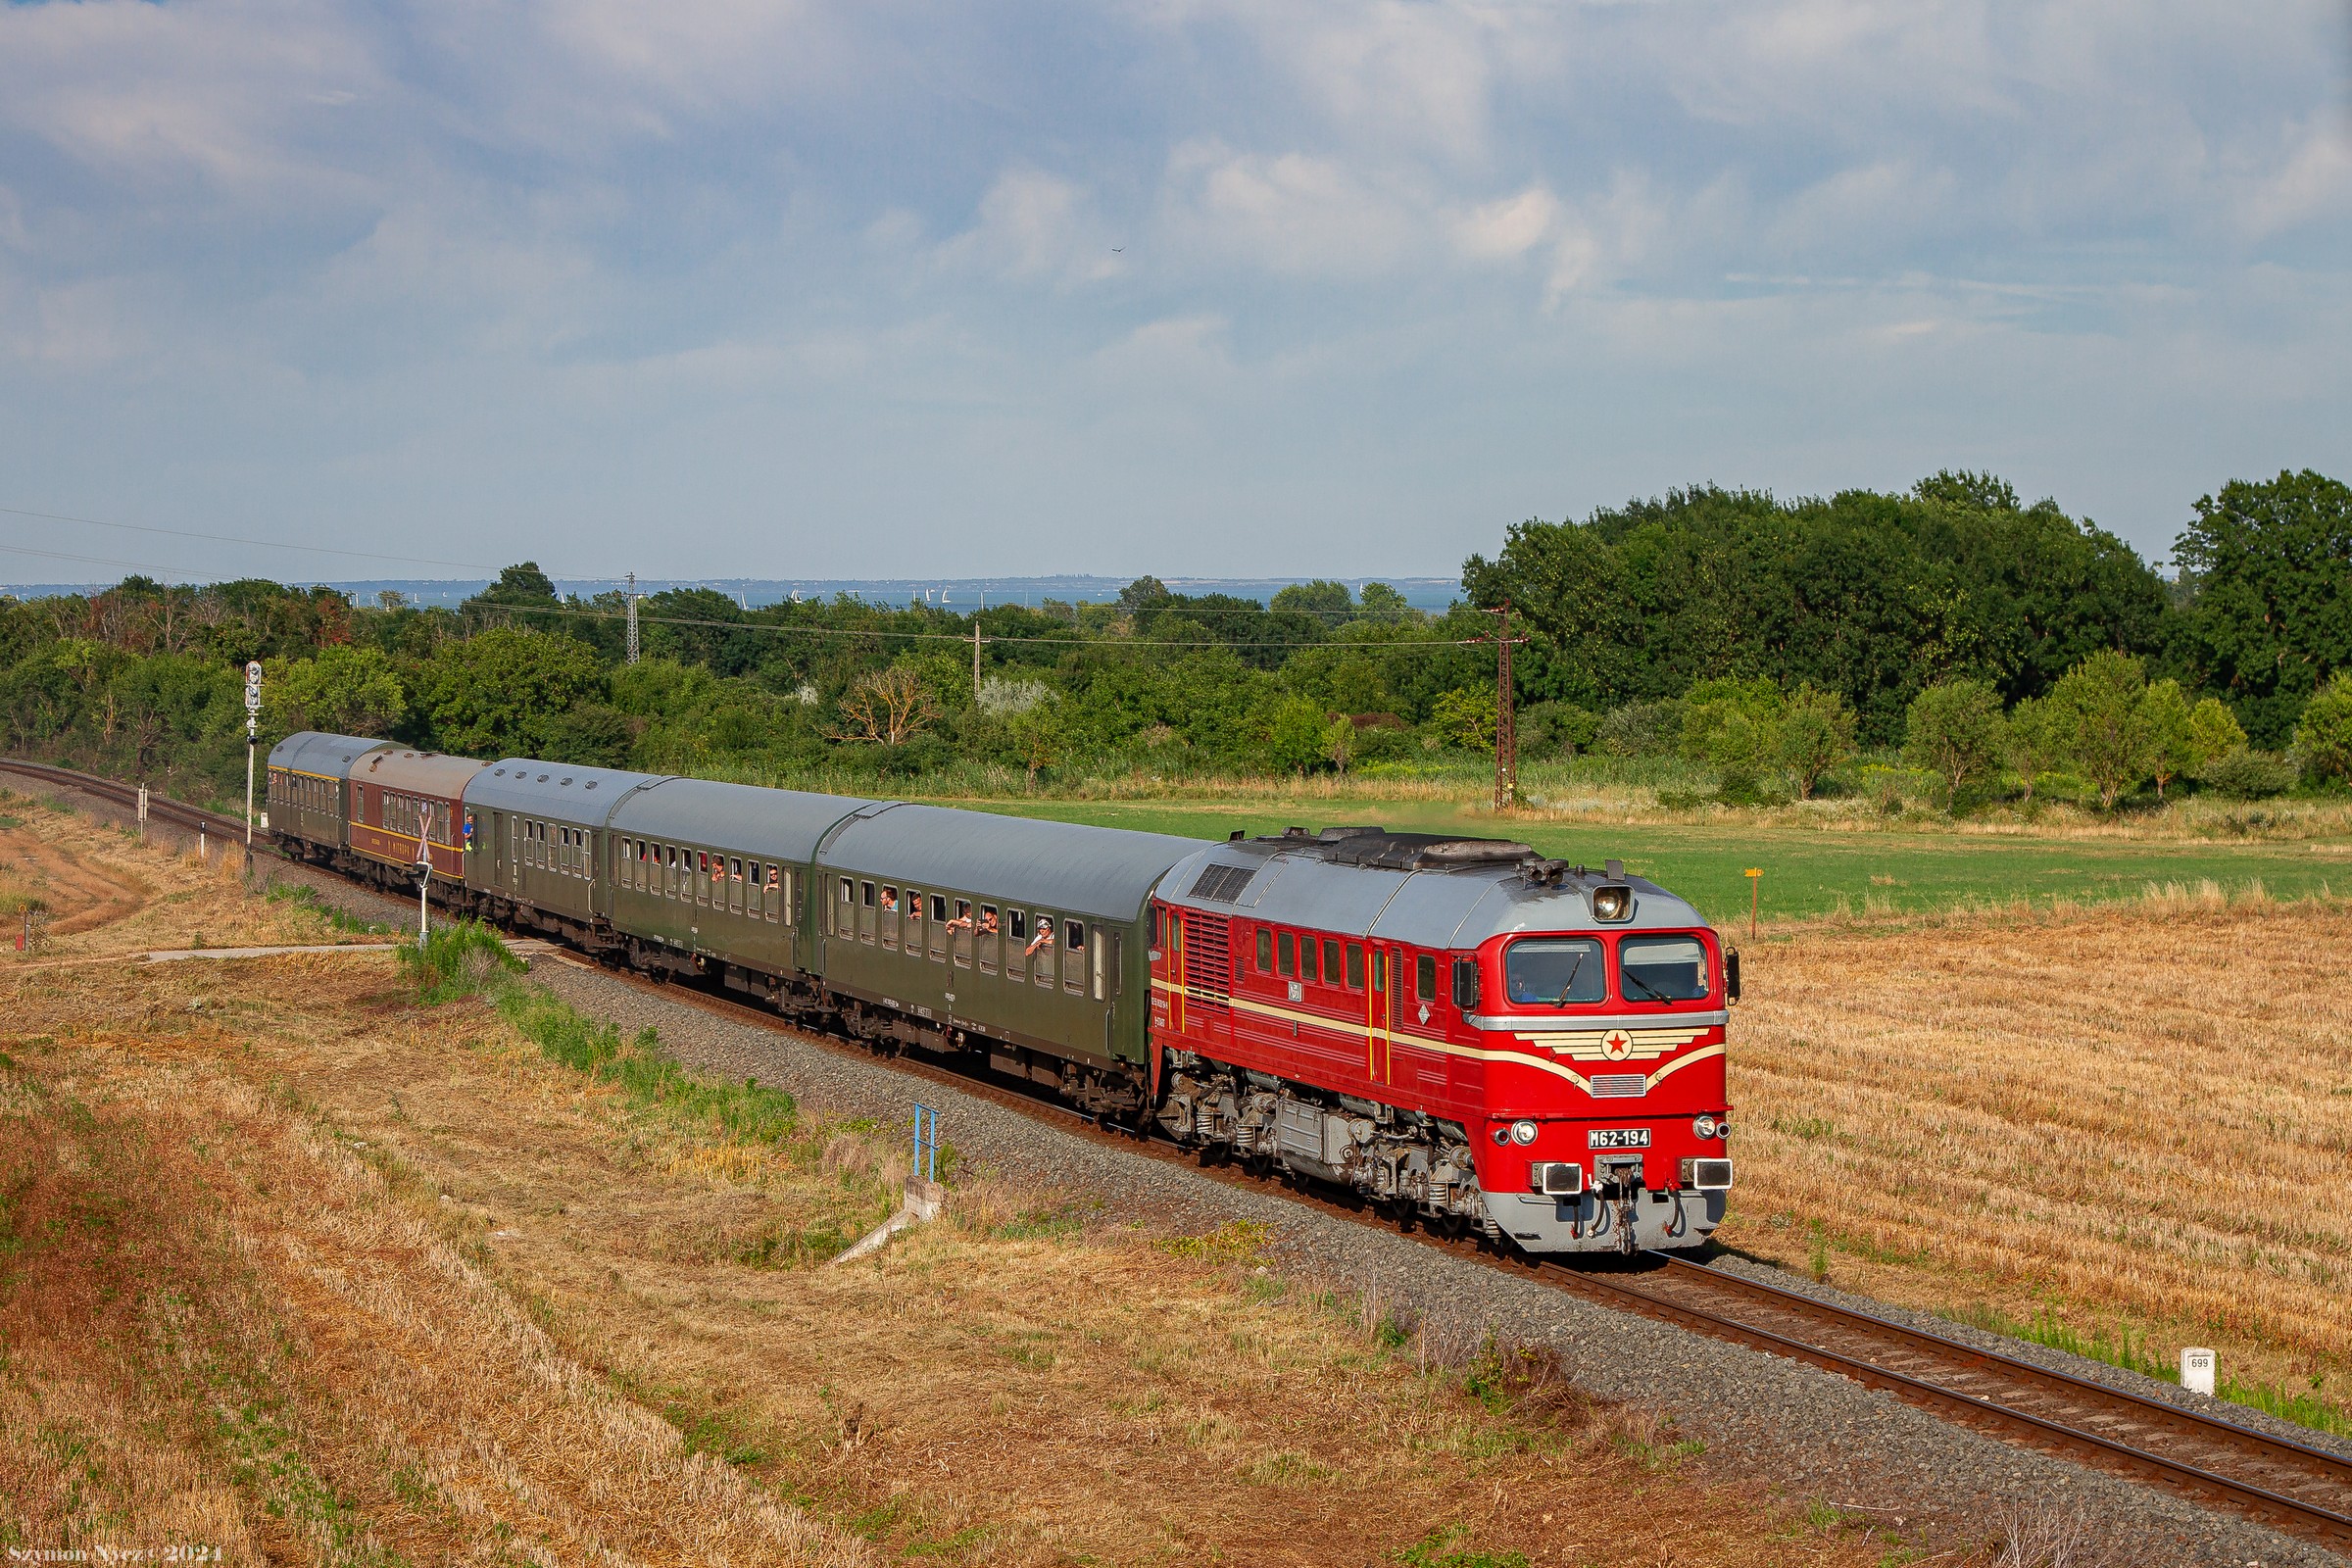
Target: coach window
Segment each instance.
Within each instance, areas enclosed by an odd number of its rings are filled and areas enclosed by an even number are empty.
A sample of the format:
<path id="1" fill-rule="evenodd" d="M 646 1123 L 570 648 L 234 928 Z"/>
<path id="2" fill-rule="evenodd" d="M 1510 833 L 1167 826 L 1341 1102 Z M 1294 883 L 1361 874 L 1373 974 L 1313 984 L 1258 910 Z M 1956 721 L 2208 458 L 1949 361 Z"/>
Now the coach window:
<path id="1" fill-rule="evenodd" d="M 854 895 L 854 885 L 851 878 L 838 878 L 837 934 L 846 937 L 855 936 Z"/>
<path id="2" fill-rule="evenodd" d="M 1063 982 L 1065 990 L 1072 993 L 1081 992 L 1085 986 L 1086 955 L 1086 928 L 1084 922 L 1072 919 L 1063 921 L 1063 946 L 1065 950 L 1063 964 Z"/>
<path id="3" fill-rule="evenodd" d="M 979 967 L 983 973 L 997 973 L 1001 940 L 999 912 L 995 906 L 983 904 L 981 907 L 976 934 L 979 953 Z"/>
<path id="4" fill-rule="evenodd" d="M 1004 914 L 1008 938 L 1014 944 L 1025 947 L 1029 936 L 1027 914 L 1019 909 L 1007 908 Z"/>
<path id="5" fill-rule="evenodd" d="M 766 868 L 766 889 L 763 899 L 764 919 L 769 923 L 789 923 L 784 907 L 786 885 L 781 867 L 770 861 Z"/>
<path id="6" fill-rule="evenodd" d="M 1437 960 L 1433 955 L 1423 954 L 1416 958 L 1416 995 L 1418 1000 L 1425 1003 L 1435 1001 L 1437 994 Z"/>
<path id="7" fill-rule="evenodd" d="M 974 922 L 971 902 L 957 898 L 955 902 L 955 912 L 951 927 L 954 934 L 953 945 L 953 961 L 956 966 L 968 968 L 973 965 Z"/>
<path id="8" fill-rule="evenodd" d="M 1094 933 L 1092 952 L 1092 999 L 1098 1002 L 1104 1001 L 1105 990 L 1106 950 L 1110 945 L 1107 933 L 1099 926 Z"/>
<path id="9" fill-rule="evenodd" d="M 1279 934 L 1277 941 L 1277 960 L 1278 972 L 1285 977 L 1295 976 L 1297 972 L 1297 939 L 1293 933 L 1286 931 Z"/>
<path id="10" fill-rule="evenodd" d="M 744 866 L 741 858 L 728 858 L 729 873 L 727 887 L 728 911 L 740 914 L 744 908 Z"/>
<path id="11" fill-rule="evenodd" d="M 1055 937 L 1053 918 L 1042 912 L 1037 917 L 1034 930 L 1026 948 L 1030 954 L 1035 983 L 1041 987 L 1052 987 L 1055 981 Z"/>
<path id="12" fill-rule="evenodd" d="M 946 895 L 932 894 L 929 899 L 929 956 L 932 961 L 946 962 L 949 937 L 948 900 Z"/>
<path id="13" fill-rule="evenodd" d="M 1270 928 L 1260 927 L 1256 934 L 1256 968 L 1259 973 L 1271 972 L 1273 965 L 1273 934 Z"/>
<path id="14" fill-rule="evenodd" d="M 1362 990 L 1364 985 L 1364 955 L 1361 946 L 1351 943 L 1346 946 L 1346 986 L 1351 990 Z"/>

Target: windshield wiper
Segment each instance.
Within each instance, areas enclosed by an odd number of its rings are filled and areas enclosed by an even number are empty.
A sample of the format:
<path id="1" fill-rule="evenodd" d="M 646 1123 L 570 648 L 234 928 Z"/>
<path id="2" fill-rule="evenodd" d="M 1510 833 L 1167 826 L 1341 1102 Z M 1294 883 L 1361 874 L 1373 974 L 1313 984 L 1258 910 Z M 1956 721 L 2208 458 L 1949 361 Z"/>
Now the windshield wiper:
<path id="1" fill-rule="evenodd" d="M 1676 1000 L 1642 978 L 1635 970 L 1620 968 L 1621 982 L 1640 987 L 1648 994 L 1649 999 L 1665 1003 L 1671 1003 Z"/>
<path id="2" fill-rule="evenodd" d="M 1568 1004 L 1581 968 L 1583 958 L 1589 954 L 1585 951 L 1579 951 L 1572 964 L 1571 969 L 1561 993 L 1553 1004 L 1557 1006 L 1564 1006 Z"/>

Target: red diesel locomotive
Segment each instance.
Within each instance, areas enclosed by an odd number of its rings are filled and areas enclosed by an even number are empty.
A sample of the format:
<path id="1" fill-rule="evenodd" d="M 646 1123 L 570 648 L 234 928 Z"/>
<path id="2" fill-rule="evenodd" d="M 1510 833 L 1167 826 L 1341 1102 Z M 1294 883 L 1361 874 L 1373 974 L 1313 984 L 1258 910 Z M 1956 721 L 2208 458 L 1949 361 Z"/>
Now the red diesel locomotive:
<path id="1" fill-rule="evenodd" d="M 1524 845 L 1343 828 L 1228 843 L 1175 867 L 1152 901 L 1152 987 L 1157 1122 L 1182 1143 L 1224 1146 L 1259 1170 L 1278 1168 L 1353 1188 L 1402 1218 L 1417 1216 L 1457 1234 L 1474 1227 L 1531 1253 L 1694 1247 L 1721 1222 L 1731 1176 L 1725 1062 L 1726 1008 L 1739 993 L 1738 961 L 1690 906 L 1610 862 L 1600 874 L 1538 857 Z"/>

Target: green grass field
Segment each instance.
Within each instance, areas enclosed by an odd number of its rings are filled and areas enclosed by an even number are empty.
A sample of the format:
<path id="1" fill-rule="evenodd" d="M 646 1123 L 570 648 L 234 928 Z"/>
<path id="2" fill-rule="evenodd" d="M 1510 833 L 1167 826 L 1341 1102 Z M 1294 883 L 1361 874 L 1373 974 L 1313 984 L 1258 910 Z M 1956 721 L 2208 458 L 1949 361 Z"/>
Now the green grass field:
<path id="1" fill-rule="evenodd" d="M 1050 819 L 1215 839 L 1240 829 L 1251 835 L 1348 820 L 1408 830 L 1520 838 L 1549 856 L 1594 865 L 1612 858 L 1691 901 L 1718 924 L 1746 918 L 1750 897 L 1744 868 L 1761 868 L 1761 907 L 1767 921 L 1877 910 L 1923 913 L 1968 903 L 2014 900 L 2098 902 L 2138 896 L 2148 884 L 2216 882 L 2232 891 L 2258 880 L 2273 897 L 2292 899 L 2328 892 L 2352 894 L 2352 841 L 2328 840 L 2286 843 L 2163 842 L 1907 831 L 1833 832 L 1779 828 L 1503 823 L 1447 806 L 1377 803 L 1283 809 L 1258 804 L 1111 803 L 1054 801 L 955 802 L 951 804 Z"/>

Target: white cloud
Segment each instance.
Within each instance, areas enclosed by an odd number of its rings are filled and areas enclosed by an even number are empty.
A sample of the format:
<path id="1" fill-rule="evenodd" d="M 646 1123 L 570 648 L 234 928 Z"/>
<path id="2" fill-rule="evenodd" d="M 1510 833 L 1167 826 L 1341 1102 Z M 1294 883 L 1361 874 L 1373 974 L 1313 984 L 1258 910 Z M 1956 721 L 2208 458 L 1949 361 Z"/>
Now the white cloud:
<path id="1" fill-rule="evenodd" d="M 1163 223 L 1186 249 L 1213 262 L 1238 262 L 1291 276 L 1364 277 L 1390 270 L 1424 240 L 1430 212 L 1406 193 L 1384 187 L 1334 160 L 1299 152 L 1270 154 L 1239 152 L 1209 139 L 1178 146 L 1168 161 Z"/>
<path id="2" fill-rule="evenodd" d="M 976 270 L 1004 278 L 1069 284 L 1097 281 L 1116 275 L 1124 268 L 1108 229 L 1091 209 L 1085 192 L 1072 181 L 1024 166 L 1002 172 L 980 200 L 974 224 L 940 247 L 940 258 L 949 268 Z"/>
<path id="3" fill-rule="evenodd" d="M 1539 184 L 1512 195 L 1478 205 L 1460 216 L 1452 225 L 1456 244 L 1463 254 L 1477 260 L 1517 260 L 1549 236 L 1562 220 L 1561 203 L 1549 190 Z"/>

